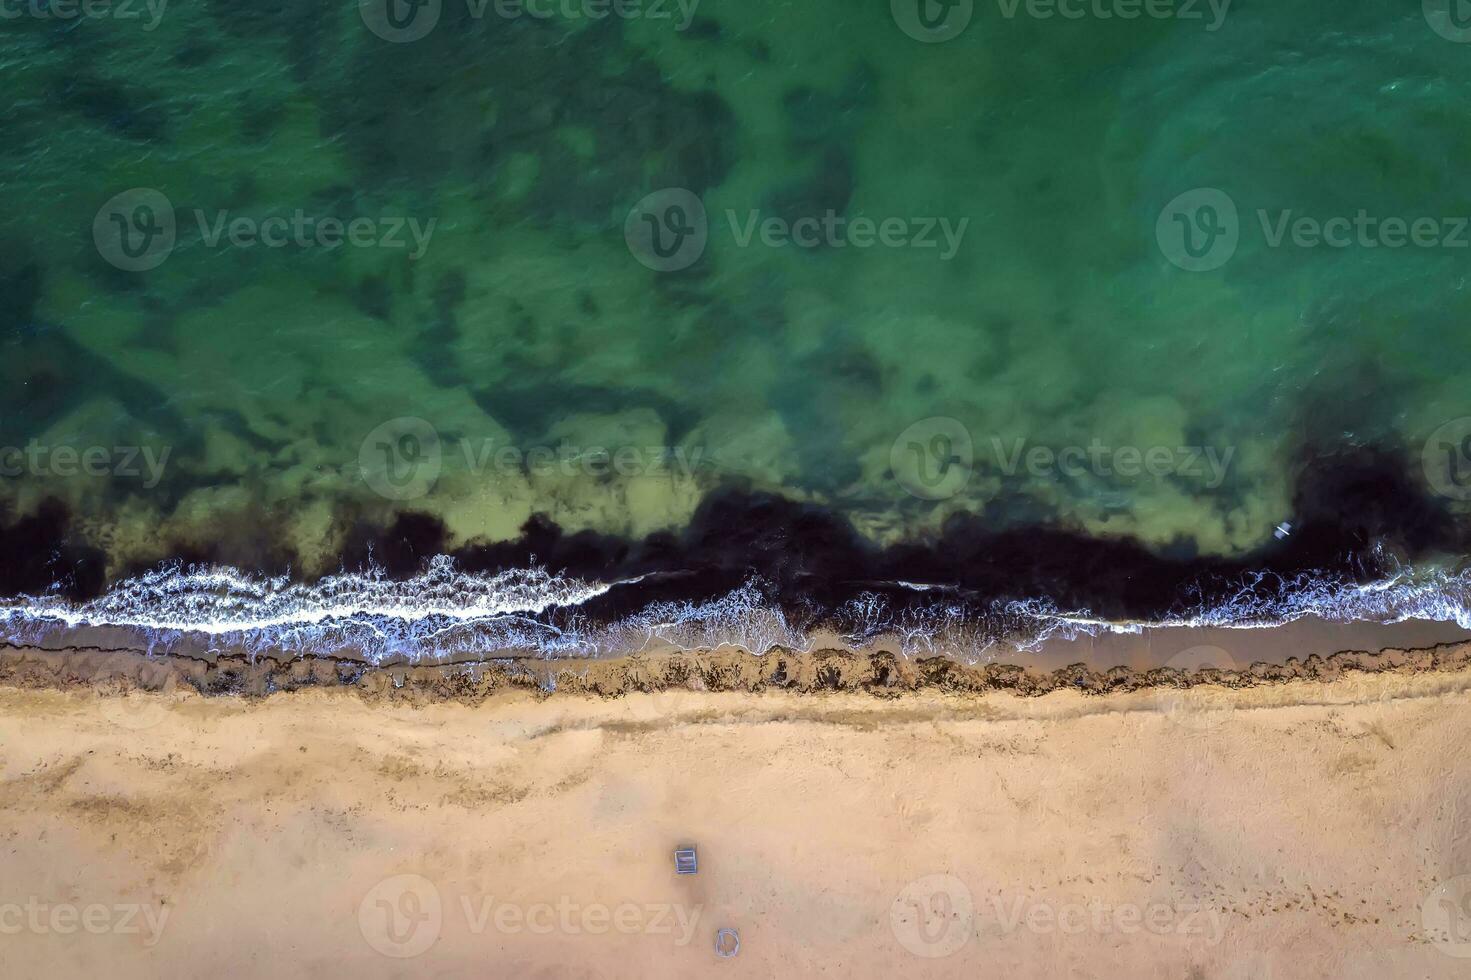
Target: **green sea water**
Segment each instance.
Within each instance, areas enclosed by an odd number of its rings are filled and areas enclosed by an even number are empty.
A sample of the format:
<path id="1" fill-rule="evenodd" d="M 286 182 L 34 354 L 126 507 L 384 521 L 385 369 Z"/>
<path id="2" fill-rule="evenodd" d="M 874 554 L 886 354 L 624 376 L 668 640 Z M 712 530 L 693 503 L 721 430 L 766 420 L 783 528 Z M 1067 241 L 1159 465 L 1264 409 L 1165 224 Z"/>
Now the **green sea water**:
<path id="1" fill-rule="evenodd" d="M 409 509 L 438 515 L 455 543 L 512 539 L 535 512 L 565 527 L 633 536 L 682 527 L 713 488 L 736 485 L 830 506 L 880 543 L 920 537 L 960 511 L 1002 527 L 1051 522 L 1176 553 L 1239 555 L 1291 530 L 1296 476 L 1305 458 L 1359 444 L 1403 448 L 1418 480 L 1456 504 L 1470 409 L 1471 27 L 1457 6 L 1295 0 L 1026 2 L 629 0 L 485 5 L 469 1 L 36 3 L 0 10 L 0 432 L 3 504 L 11 520 L 59 497 L 117 568 L 193 548 L 246 564 L 281 538 L 304 570 L 329 570 L 348 522 Z"/>

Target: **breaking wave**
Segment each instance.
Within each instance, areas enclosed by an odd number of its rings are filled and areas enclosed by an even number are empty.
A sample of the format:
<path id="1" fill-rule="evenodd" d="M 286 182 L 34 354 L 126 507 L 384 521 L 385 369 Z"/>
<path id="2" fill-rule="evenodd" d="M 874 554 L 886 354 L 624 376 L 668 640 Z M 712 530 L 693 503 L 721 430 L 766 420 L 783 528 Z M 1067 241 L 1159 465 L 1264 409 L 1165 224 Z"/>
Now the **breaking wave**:
<path id="1" fill-rule="evenodd" d="M 642 578 L 603 583 L 556 575 L 534 567 L 481 576 L 456 570 L 449 556 L 434 557 L 424 573 L 405 580 L 390 580 L 379 570 L 330 576 L 308 586 L 280 577 L 254 577 L 233 568 L 168 566 L 123 582 L 98 599 L 76 604 L 56 596 L 22 597 L 0 603 L 0 638 L 13 644 L 52 645 L 90 629 L 132 635 L 149 652 L 166 653 L 186 649 L 358 656 L 376 664 L 391 660 L 426 661 L 533 654 L 547 657 L 596 656 L 666 644 L 687 648 L 738 645 L 757 650 L 803 642 L 778 611 L 766 609 L 754 585 L 707 602 L 652 602 L 638 614 L 613 624 L 597 625 L 578 608 L 613 589 L 636 586 Z"/>
<path id="2" fill-rule="evenodd" d="M 740 648 L 760 654 L 778 647 L 803 650 L 833 639 L 856 648 L 886 643 L 906 655 L 942 653 L 969 661 L 1037 648 L 1050 639 L 1139 632 L 1148 627 L 1267 628 L 1314 616 L 1332 622 L 1396 623 L 1408 620 L 1451 622 L 1471 630 L 1471 572 L 1404 568 L 1368 584 L 1307 574 L 1290 578 L 1256 575 L 1226 599 L 1151 621 L 1110 620 L 1041 599 L 975 601 L 956 588 L 912 582 L 885 583 L 891 593 L 862 592 L 830 612 L 781 610 L 758 579 L 720 596 L 682 601 L 651 601 L 612 622 L 600 622 L 583 607 L 614 590 L 637 590 L 644 577 L 608 582 L 585 581 L 530 567 L 489 575 L 460 572 L 448 556 L 438 556 L 421 575 L 394 581 L 378 571 L 331 576 L 308 585 L 222 567 L 167 566 L 125 581 L 97 599 L 74 603 L 55 595 L 23 596 L 0 603 L 0 639 L 15 645 L 80 645 L 99 636 L 118 638 L 149 653 L 242 651 L 251 654 L 352 656 L 377 665 L 388 661 L 434 662 L 515 657 L 595 657 L 658 649 Z M 898 605 L 891 598 L 895 588 L 918 600 Z"/>

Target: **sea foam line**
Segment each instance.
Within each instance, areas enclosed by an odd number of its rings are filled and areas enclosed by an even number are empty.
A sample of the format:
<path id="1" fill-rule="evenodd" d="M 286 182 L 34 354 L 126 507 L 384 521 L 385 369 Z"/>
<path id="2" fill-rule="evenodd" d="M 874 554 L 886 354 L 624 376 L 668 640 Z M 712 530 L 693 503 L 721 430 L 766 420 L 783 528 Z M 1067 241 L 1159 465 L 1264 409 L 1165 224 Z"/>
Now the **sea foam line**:
<path id="1" fill-rule="evenodd" d="M 407 580 L 389 580 L 379 570 L 328 576 L 311 585 L 290 582 L 286 577 L 254 577 L 233 568 L 165 566 L 124 582 L 97 599 L 74 605 L 54 595 L 27 597 L 0 603 L 0 614 L 21 610 L 73 626 L 111 626 L 221 634 L 299 627 L 355 616 L 377 616 L 409 620 L 474 620 L 516 614 L 535 615 L 557 606 L 575 606 L 602 595 L 617 585 L 639 582 L 638 578 L 609 583 L 593 583 L 552 575 L 538 568 L 509 570 L 490 577 L 458 572 L 449 556 L 436 556 L 423 574 Z"/>
<path id="2" fill-rule="evenodd" d="M 942 584 L 896 583 L 934 600 L 895 609 L 876 593 L 860 594 L 821 623 L 793 625 L 758 581 L 705 601 L 657 602 L 616 623 L 593 623 L 578 607 L 618 587 L 637 585 L 641 577 L 612 582 L 585 581 L 529 567 L 487 575 L 458 571 L 449 556 L 439 556 L 417 577 L 391 581 L 379 571 L 334 575 L 307 586 L 281 577 L 252 576 L 233 568 L 167 566 L 125 581 L 97 599 L 75 604 L 53 593 L 0 601 L 0 639 L 17 644 L 54 644 L 80 628 L 120 630 L 152 653 L 180 648 L 359 656 L 373 663 L 521 654 L 549 657 L 604 656 L 662 645 L 686 650 L 731 646 L 762 653 L 777 647 L 810 651 L 818 631 L 834 632 L 851 647 L 891 641 L 906 655 L 941 653 L 970 660 L 1003 650 L 1032 651 L 1047 641 L 1163 627 L 1268 628 L 1312 616 L 1335 622 L 1395 623 L 1411 619 L 1450 622 L 1471 630 L 1471 572 L 1402 568 L 1367 584 L 1308 574 L 1283 579 L 1259 574 L 1225 600 L 1151 621 L 1113 621 L 1082 610 L 1065 610 L 1044 599 L 999 600 L 979 609 Z"/>

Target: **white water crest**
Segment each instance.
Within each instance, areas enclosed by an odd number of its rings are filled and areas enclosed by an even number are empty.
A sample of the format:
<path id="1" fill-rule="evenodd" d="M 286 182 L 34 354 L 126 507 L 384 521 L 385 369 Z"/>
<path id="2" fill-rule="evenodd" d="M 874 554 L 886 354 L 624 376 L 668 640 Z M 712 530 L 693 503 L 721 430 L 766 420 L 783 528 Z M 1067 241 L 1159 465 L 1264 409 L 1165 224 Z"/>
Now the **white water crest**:
<path id="1" fill-rule="evenodd" d="M 428 661 L 533 657 L 598 657 L 658 648 L 707 649 L 730 646 L 760 654 L 776 648 L 810 650 L 820 629 L 854 648 L 888 643 L 906 655 L 945 654 L 966 660 L 1037 648 L 1050 639 L 1139 632 L 1151 627 L 1267 628 L 1314 616 L 1333 622 L 1395 623 L 1410 620 L 1450 622 L 1471 630 L 1471 571 L 1404 568 L 1369 584 L 1306 574 L 1288 579 L 1259 574 L 1224 602 L 1187 609 L 1155 621 L 1112 621 L 1083 610 L 1065 610 L 1044 599 L 967 602 L 963 591 L 940 584 L 893 583 L 931 598 L 926 604 L 893 609 L 878 593 L 865 593 L 844 604 L 830 620 L 798 627 L 776 606 L 758 580 L 712 600 L 654 602 L 616 623 L 594 623 L 579 607 L 616 589 L 637 587 L 643 577 L 602 583 L 557 575 L 535 567 L 482 575 L 457 570 L 450 556 L 438 556 L 421 575 L 394 581 L 378 571 L 339 574 L 306 584 L 219 567 L 167 566 L 125 581 L 97 599 L 75 604 L 53 594 L 0 601 L 0 640 L 18 645 L 54 646 L 86 642 L 87 636 L 123 637 L 127 645 L 158 653 L 223 651 L 348 657 L 376 664 L 391 660 Z"/>
<path id="2" fill-rule="evenodd" d="M 1399 569 L 1367 584 L 1309 572 L 1290 577 L 1258 572 L 1225 600 L 1197 604 L 1154 620 L 1116 620 L 1103 618 L 1087 610 L 1063 610 L 1049 599 L 997 600 L 982 613 L 964 602 L 960 591 L 930 584 L 903 582 L 894 584 L 922 593 L 951 594 L 923 606 L 906 608 L 894 614 L 880 596 L 868 593 L 848 602 L 842 611 L 849 625 L 843 637 L 852 646 L 864 646 L 882 639 L 893 640 L 905 655 L 944 653 L 973 661 L 997 650 L 1028 651 L 1039 649 L 1050 639 L 1069 640 L 1108 633 L 1137 634 L 1151 628 L 1209 627 L 1235 629 L 1261 629 L 1278 627 L 1312 617 L 1329 622 L 1391 624 L 1412 621 L 1452 623 L 1471 631 L 1471 568 L 1455 571 L 1431 567 Z"/>
<path id="3" fill-rule="evenodd" d="M 54 645 L 87 630 L 128 637 L 152 652 L 237 650 L 360 657 L 374 663 L 400 658 L 411 661 L 520 655 L 599 656 L 665 645 L 686 649 L 736 644 L 759 652 L 778 645 L 799 646 L 803 640 L 753 584 L 707 602 L 653 602 L 637 614 L 614 624 L 593 624 L 577 608 L 617 587 L 637 585 L 639 577 L 613 582 L 590 582 L 528 567 L 487 575 L 457 571 L 450 556 L 440 555 L 419 576 L 393 581 L 377 570 L 330 576 L 308 585 L 280 577 L 252 576 L 235 568 L 169 565 L 121 583 L 99 598 L 76 604 L 56 595 L 24 596 L 0 602 L 0 639 L 15 644 Z"/>
<path id="4" fill-rule="evenodd" d="M 375 616 L 411 621 L 442 617 L 466 622 L 514 614 L 535 615 L 555 606 L 574 606 L 607 592 L 614 584 L 590 583 L 553 576 L 540 569 L 509 570 L 490 577 L 457 572 L 450 557 L 434 557 L 425 573 L 407 580 L 390 580 L 378 570 L 329 576 L 311 585 L 293 583 L 286 577 L 253 577 L 234 568 L 166 566 L 122 582 L 102 597 L 74 606 L 51 595 L 27 599 L 28 611 L 72 625 L 106 625 L 219 634 L 307 627 L 345 618 Z"/>

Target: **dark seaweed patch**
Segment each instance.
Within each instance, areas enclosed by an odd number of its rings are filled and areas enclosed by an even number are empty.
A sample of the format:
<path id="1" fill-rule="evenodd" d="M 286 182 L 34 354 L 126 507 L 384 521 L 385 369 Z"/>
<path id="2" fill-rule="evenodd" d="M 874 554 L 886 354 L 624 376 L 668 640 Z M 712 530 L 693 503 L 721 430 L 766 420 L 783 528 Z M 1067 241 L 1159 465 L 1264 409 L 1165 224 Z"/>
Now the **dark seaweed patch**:
<path id="1" fill-rule="evenodd" d="M 674 441 L 687 431 L 693 416 L 690 410 L 676 400 L 652 391 L 634 391 L 589 385 L 503 383 L 473 391 L 472 396 L 477 405 L 529 445 L 538 443 L 552 423 L 565 415 L 567 405 L 575 403 L 583 413 L 608 413 L 643 408 L 651 409 L 661 416 L 669 430 L 668 439 Z"/>
<path id="2" fill-rule="evenodd" d="M 214 22 L 222 32 L 232 37 L 253 39 L 279 37 L 284 41 L 293 76 L 299 80 L 308 78 L 317 60 L 322 39 L 332 19 L 330 9 L 321 5 L 294 2 L 290 0 L 207 0 L 207 7 Z"/>
<path id="3" fill-rule="evenodd" d="M 839 91 L 832 93 L 806 86 L 792 88 L 783 96 L 783 108 L 787 117 L 790 146 L 799 160 L 805 161 L 806 175 L 774 188 L 767 202 L 768 208 L 790 222 L 805 217 L 821 217 L 830 212 L 840 215 L 846 211 L 855 183 L 853 148 L 873 99 L 878 74 L 870 66 L 861 65 L 851 74 Z"/>
<path id="4" fill-rule="evenodd" d="M 790 129 L 790 139 L 793 146 L 808 148 L 850 143 L 856 138 L 867 111 L 872 106 L 877 74 L 870 66 L 862 66 L 852 73 L 838 93 L 830 93 L 807 86 L 794 87 L 783 95 L 783 105 Z"/>
<path id="5" fill-rule="evenodd" d="M 696 15 L 690 21 L 685 31 L 681 33 L 680 37 L 686 40 L 709 41 L 719 41 L 724 39 L 724 29 L 717 19 L 704 15 Z"/>
<path id="6" fill-rule="evenodd" d="M 784 184 L 774 192 L 768 203 L 769 210 L 791 223 L 805 217 L 821 218 L 830 212 L 841 215 L 846 211 L 853 190 L 855 177 L 850 153 L 840 145 L 832 144 L 822 149 L 818 160 L 807 176 Z"/>
<path id="7" fill-rule="evenodd" d="M 66 79 L 61 86 L 59 101 L 89 120 L 105 127 L 125 138 L 140 142 L 158 142 L 166 137 L 167 117 L 156 96 L 121 85 L 114 80 L 105 81 L 88 77 Z"/>
<path id="8" fill-rule="evenodd" d="M 40 265 L 28 257 L 11 257 L 0 251 L 0 337 L 8 342 L 34 330 L 35 308 L 41 294 L 42 275 Z"/>
<path id="9" fill-rule="evenodd" d="M 588 531 L 568 533 L 543 516 L 532 516 L 516 541 L 469 545 L 452 554 L 461 569 L 484 574 L 538 565 L 556 573 L 603 581 L 639 579 L 580 606 L 578 612 L 599 623 L 621 619 L 656 601 L 710 600 L 759 578 L 770 600 L 799 627 L 836 619 L 845 603 L 862 594 L 878 595 L 896 610 L 928 606 L 935 598 L 899 584 L 922 583 L 942 587 L 947 601 L 986 620 L 997 600 L 1038 599 L 1108 617 L 1155 620 L 1239 595 L 1244 587 L 1268 594 L 1284 581 L 1308 574 L 1365 583 L 1383 576 L 1396 560 L 1413 561 L 1467 552 L 1467 530 L 1411 477 L 1403 453 L 1354 447 L 1314 456 L 1303 465 L 1295 500 L 1297 522 L 1292 535 L 1247 555 L 1229 558 L 1199 557 L 1187 541 L 1162 553 L 1129 539 L 1094 537 L 1058 522 L 1006 528 L 977 515 L 955 514 L 933 539 L 879 548 L 858 534 L 846 516 L 821 506 L 736 488 L 715 492 L 704 501 L 687 527 L 635 540 Z M 0 544 L 9 558 L 0 569 L 0 586 L 9 594 L 40 591 L 56 583 L 70 596 L 91 596 L 102 588 L 102 555 L 69 545 L 68 514 L 53 502 L 39 514 L 0 530 Z M 436 516 L 403 511 L 384 528 L 359 519 L 350 528 L 340 557 L 343 569 L 378 567 L 393 578 L 411 577 L 445 549 L 449 532 Z M 207 549 L 178 553 L 179 560 L 229 563 L 278 573 L 290 563 L 284 549 L 266 543 L 285 539 L 272 514 L 254 514 L 241 526 L 223 527 Z"/>
<path id="10" fill-rule="evenodd" d="M 1247 555 L 1230 558 L 1198 557 L 1187 542 L 1162 554 L 1130 539 L 1098 538 L 1057 523 L 1005 528 L 973 515 L 954 515 L 934 540 L 878 549 L 860 536 L 844 516 L 816 505 L 732 489 L 707 498 L 684 531 L 632 541 L 585 532 L 568 535 L 543 518 L 532 519 L 518 542 L 463 548 L 456 557 L 467 569 L 490 572 L 538 563 L 554 571 L 598 580 L 650 576 L 637 587 L 614 590 L 581 610 L 598 618 L 628 615 L 654 599 L 712 599 L 756 576 L 769 585 L 772 599 L 798 623 L 828 615 L 861 592 L 880 594 L 897 608 L 927 604 L 934 598 L 894 584 L 910 582 L 947 586 L 962 605 L 984 614 L 997 599 L 1049 599 L 1062 608 L 1086 609 L 1115 618 L 1158 619 L 1199 605 L 1219 603 L 1253 580 L 1266 590 L 1302 574 L 1335 575 L 1359 583 L 1381 576 L 1394 556 L 1412 561 L 1466 550 L 1466 531 L 1408 475 L 1403 455 L 1381 450 L 1352 449 L 1318 456 L 1304 468 L 1295 498 L 1297 525 L 1292 535 Z"/>
<path id="11" fill-rule="evenodd" d="M 548 225 L 612 229 L 643 192 L 640 187 L 683 186 L 699 194 L 723 180 L 733 163 L 735 114 L 715 93 L 676 91 L 647 56 L 622 44 L 621 27 L 614 18 L 579 32 L 528 18 L 471 20 L 461 5 L 446 4 L 440 25 L 427 37 L 411 45 L 362 47 L 356 51 L 347 84 L 326 96 L 328 129 L 341 137 L 361 172 L 372 181 L 407 180 L 419 185 L 449 172 L 484 181 L 496 161 L 521 152 L 538 158 L 541 177 L 523 203 L 529 219 Z M 448 74 L 445 65 L 463 66 Z"/>
<path id="12" fill-rule="evenodd" d="M 380 274 L 362 278 L 357 284 L 352 294 L 354 306 L 371 317 L 387 321 L 391 313 L 393 296 L 392 290 L 386 278 Z"/>
<path id="13" fill-rule="evenodd" d="M 71 516 L 63 503 L 50 498 L 32 515 L 0 528 L 0 590 L 4 595 L 37 594 L 54 590 L 72 600 L 82 600 L 100 594 L 105 585 L 105 555 L 96 549 L 77 544 L 70 535 Z"/>
<path id="14" fill-rule="evenodd" d="M 430 558 L 444 552 L 448 532 L 439 519 L 428 515 L 413 513 L 399 513 L 391 525 L 383 529 L 376 529 L 364 523 L 357 524 L 352 529 L 343 553 L 343 567 L 360 568 L 376 565 L 394 578 L 407 578 L 420 571 Z"/>
<path id="15" fill-rule="evenodd" d="M 27 321 L 33 329 L 14 331 L 4 335 L 4 357 L 0 357 L 0 434 L 9 440 L 23 440 L 41 431 L 63 413 L 93 397 L 97 391 L 107 391 L 125 407 L 131 416 L 168 432 L 181 431 L 180 417 L 158 389 L 118 370 L 112 363 L 70 338 L 63 329 L 45 329 L 34 321 Z"/>

